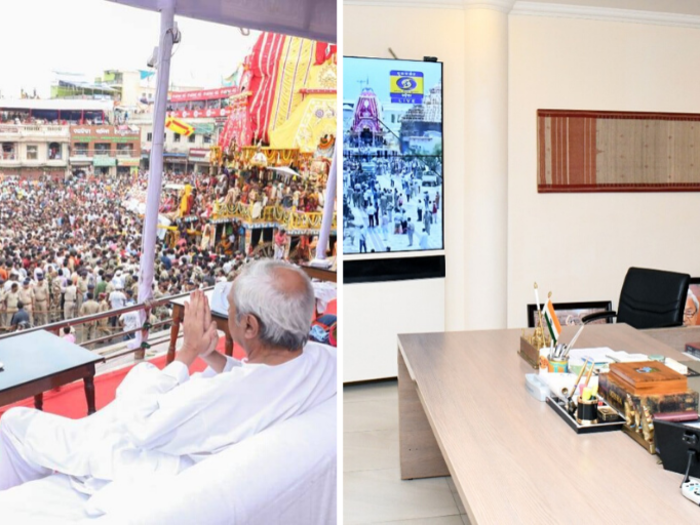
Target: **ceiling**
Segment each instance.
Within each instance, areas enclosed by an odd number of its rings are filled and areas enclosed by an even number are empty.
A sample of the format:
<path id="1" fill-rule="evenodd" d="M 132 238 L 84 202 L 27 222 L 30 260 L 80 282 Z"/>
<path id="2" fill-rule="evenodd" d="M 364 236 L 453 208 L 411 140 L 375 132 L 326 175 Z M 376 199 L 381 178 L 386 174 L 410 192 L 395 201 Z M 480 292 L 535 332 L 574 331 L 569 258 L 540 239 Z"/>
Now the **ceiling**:
<path id="1" fill-rule="evenodd" d="M 484 3 L 492 2 L 503 5 L 513 2 L 517 10 L 518 4 L 549 4 L 569 6 L 581 6 L 589 8 L 608 8 L 641 11 L 700 16 L 700 0 L 483 0 Z M 462 7 L 466 4 L 478 4 L 480 0 L 343 0 L 345 4 L 370 4 L 374 3 L 386 5 L 419 6 L 424 7 L 431 4 L 456 8 Z"/>
<path id="2" fill-rule="evenodd" d="M 281 33 L 334 43 L 336 39 L 337 15 L 337 7 L 336 0 L 175 0 L 176 15 L 238 27 Z M 165 0 L 107 0 L 117 3 L 158 12 Z"/>
<path id="3" fill-rule="evenodd" d="M 700 15 L 700 1 L 696 0 L 531 0 L 537 3 L 550 4 L 571 5 L 591 7 L 597 7 L 659 12 L 693 15 Z"/>

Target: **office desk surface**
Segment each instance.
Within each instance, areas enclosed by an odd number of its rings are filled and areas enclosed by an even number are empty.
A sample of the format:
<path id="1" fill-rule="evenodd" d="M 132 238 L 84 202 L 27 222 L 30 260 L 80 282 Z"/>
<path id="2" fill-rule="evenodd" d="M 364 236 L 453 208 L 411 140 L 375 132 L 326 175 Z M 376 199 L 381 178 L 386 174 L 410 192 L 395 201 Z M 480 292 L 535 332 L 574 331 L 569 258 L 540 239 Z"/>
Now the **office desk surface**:
<path id="1" fill-rule="evenodd" d="M 505 330 L 399 335 L 399 399 L 402 478 L 412 478 L 451 474 L 472 524 L 671 524 L 700 523 L 700 509 L 680 494 L 681 475 L 665 471 L 649 453 L 622 432 L 577 435 L 544 403 L 534 399 L 525 390 L 524 375 L 533 371 L 517 354 L 521 329 Z M 613 349 L 665 355 L 683 359 L 675 350 L 626 325 L 589 325 L 581 335 L 577 347 L 607 346 Z M 575 331 L 567 326 L 561 339 L 568 342 Z M 433 435 L 441 452 L 429 450 Z M 421 428 L 421 419 L 427 417 L 428 424 Z M 417 415 L 416 404 L 426 412 Z"/>

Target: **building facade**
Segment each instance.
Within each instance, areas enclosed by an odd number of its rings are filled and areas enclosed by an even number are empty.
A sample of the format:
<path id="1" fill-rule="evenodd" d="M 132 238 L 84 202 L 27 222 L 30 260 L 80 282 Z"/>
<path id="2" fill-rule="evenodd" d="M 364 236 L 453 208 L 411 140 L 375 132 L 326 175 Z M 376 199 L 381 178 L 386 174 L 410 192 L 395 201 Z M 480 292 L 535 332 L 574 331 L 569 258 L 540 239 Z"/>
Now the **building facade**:
<path id="1" fill-rule="evenodd" d="M 73 173 L 77 175 L 81 172 L 85 174 L 92 173 L 97 176 L 128 176 L 139 168 L 141 156 L 141 142 L 139 128 L 132 126 L 70 126 L 70 162 Z"/>
<path id="2" fill-rule="evenodd" d="M 183 136 L 166 129 L 164 140 L 164 170 L 176 173 L 203 173 L 209 171 L 209 149 L 217 143 L 219 130 L 217 123 L 214 119 L 187 120 L 195 129 L 194 133 L 188 137 Z M 139 126 L 141 130 L 141 145 L 142 167 L 147 170 L 153 139 L 152 122 L 130 120 L 130 124 Z"/>
<path id="3" fill-rule="evenodd" d="M 34 180 L 46 175 L 56 178 L 64 178 L 69 170 L 69 158 L 70 132 L 68 126 L 52 125 L 27 125 L 1 124 L 0 129 L 0 177 L 13 176 L 18 176 L 24 179 Z"/>

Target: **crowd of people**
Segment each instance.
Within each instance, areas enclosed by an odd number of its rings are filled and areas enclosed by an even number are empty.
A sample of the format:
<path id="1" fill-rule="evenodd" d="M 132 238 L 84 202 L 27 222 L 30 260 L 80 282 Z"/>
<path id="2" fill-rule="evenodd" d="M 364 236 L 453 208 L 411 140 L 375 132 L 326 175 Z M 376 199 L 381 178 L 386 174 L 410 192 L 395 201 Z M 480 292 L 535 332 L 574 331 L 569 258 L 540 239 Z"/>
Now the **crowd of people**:
<path id="1" fill-rule="evenodd" d="M 148 175 L 144 173 L 135 178 L 101 178 L 75 177 L 68 180 L 53 180 L 46 177 L 36 181 L 21 181 L 14 177 L 6 177 L 0 184 L 0 323 L 4 330 L 14 330 L 30 325 L 38 325 L 121 308 L 137 301 L 142 225 L 140 216 L 125 209 L 123 204 L 135 189 L 145 190 Z M 200 223 L 182 224 L 177 242 L 172 247 L 163 240 L 158 241 L 154 255 L 156 276 L 153 291 L 154 298 L 186 292 L 232 279 L 249 258 L 238 247 L 230 245 L 234 239 L 224 239 L 228 249 L 211 249 L 202 246 L 200 236 L 194 234 Z M 126 315 L 88 324 L 76 336 L 78 340 L 86 341 L 113 332 L 116 328 L 133 329 L 133 316 Z M 192 209 L 201 210 L 206 192 L 194 199 Z M 156 318 L 167 319 L 170 313 L 162 307 L 154 312 Z"/>
<path id="2" fill-rule="evenodd" d="M 52 120 L 33 117 L 28 110 L 26 111 L 0 111 L 0 124 L 27 125 L 79 125 L 101 125 L 110 123 L 110 117 L 105 114 L 105 122 L 101 119 L 92 119 L 86 118 L 81 121 L 79 118 L 71 120 L 67 119 L 54 119 Z M 114 123 L 118 123 L 115 118 Z M 81 113 L 77 112 L 78 116 Z"/>
<path id="3" fill-rule="evenodd" d="M 417 161 L 407 161 L 397 157 L 391 161 L 382 158 L 376 159 L 365 169 L 359 159 L 346 159 L 344 166 L 344 242 L 348 252 L 364 253 L 368 251 L 368 240 L 371 234 L 375 234 L 369 248 L 373 251 L 385 251 L 413 249 L 427 250 L 433 247 L 430 242 L 431 235 L 441 237 L 440 224 L 440 211 L 441 197 L 439 188 L 427 185 L 433 172 Z"/>

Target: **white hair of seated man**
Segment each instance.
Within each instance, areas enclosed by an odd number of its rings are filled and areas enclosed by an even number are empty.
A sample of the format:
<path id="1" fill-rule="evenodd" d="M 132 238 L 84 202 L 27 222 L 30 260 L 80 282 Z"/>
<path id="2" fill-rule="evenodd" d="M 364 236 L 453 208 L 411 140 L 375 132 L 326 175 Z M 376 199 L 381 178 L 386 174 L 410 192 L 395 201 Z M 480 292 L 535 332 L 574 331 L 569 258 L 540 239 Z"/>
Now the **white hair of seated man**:
<path id="1" fill-rule="evenodd" d="M 315 306 L 314 290 L 309 278 L 300 268 L 279 260 L 265 259 L 245 266 L 235 281 L 233 287 L 233 300 L 236 310 L 236 322 L 240 322 L 243 316 L 249 314 L 255 316 L 261 324 L 260 340 L 267 345 L 295 350 L 302 348 L 308 340 L 311 321 Z M 291 294 L 280 288 L 278 280 L 282 277 L 278 274 L 280 269 L 290 270 L 299 274 L 303 279 L 306 288 L 299 293 Z"/>

